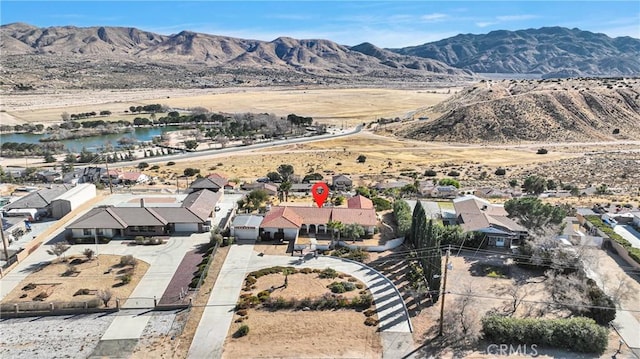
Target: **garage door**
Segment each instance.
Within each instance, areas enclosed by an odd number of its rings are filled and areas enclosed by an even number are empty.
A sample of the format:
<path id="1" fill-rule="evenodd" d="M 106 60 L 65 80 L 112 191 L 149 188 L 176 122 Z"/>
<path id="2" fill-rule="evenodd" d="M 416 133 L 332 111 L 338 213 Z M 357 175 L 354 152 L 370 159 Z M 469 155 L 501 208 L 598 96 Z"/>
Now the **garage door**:
<path id="1" fill-rule="evenodd" d="M 175 231 L 178 232 L 188 232 L 192 233 L 198 231 L 198 224 L 194 223 L 176 223 L 175 226 Z"/>
<path id="2" fill-rule="evenodd" d="M 243 240 L 254 240 L 257 238 L 258 234 L 258 230 L 256 229 L 234 229 L 234 234 L 237 239 Z"/>

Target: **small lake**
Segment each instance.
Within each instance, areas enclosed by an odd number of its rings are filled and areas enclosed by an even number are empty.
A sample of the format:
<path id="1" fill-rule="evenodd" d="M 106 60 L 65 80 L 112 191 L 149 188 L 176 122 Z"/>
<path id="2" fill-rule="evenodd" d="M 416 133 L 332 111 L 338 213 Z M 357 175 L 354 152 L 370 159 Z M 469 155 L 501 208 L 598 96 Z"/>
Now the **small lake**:
<path id="1" fill-rule="evenodd" d="M 76 153 L 81 151 L 83 147 L 90 151 L 94 152 L 98 150 L 103 146 L 110 144 L 115 148 L 118 147 L 118 140 L 125 137 L 134 138 L 136 142 L 151 141 L 153 137 L 161 135 L 161 134 L 178 130 L 178 126 L 167 126 L 165 127 L 150 127 L 134 128 L 135 131 L 123 133 L 86 137 L 75 139 L 63 140 L 58 142 L 63 143 L 66 149 Z M 0 143 L 8 142 L 25 143 L 46 143 L 38 141 L 40 138 L 47 137 L 47 134 L 14 133 L 10 134 L 0 134 Z"/>

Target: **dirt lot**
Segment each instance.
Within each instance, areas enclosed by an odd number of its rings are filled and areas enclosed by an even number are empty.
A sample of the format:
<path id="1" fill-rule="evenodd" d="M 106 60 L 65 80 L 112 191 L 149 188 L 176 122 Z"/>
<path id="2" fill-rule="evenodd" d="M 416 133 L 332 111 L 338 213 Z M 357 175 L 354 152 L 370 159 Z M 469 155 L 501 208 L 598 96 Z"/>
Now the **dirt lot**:
<path id="1" fill-rule="evenodd" d="M 240 323 L 232 323 L 224 347 L 223 358 L 251 358 L 262 357 L 295 358 L 380 358 L 382 349 L 377 327 L 364 325 L 365 316 L 361 313 L 353 310 L 315 311 L 284 311 L 270 312 L 260 309 L 248 309 L 248 317 Z M 289 276 L 287 288 L 276 289 L 270 296 L 292 298 L 317 297 L 330 292 L 325 286 L 334 281 L 345 281 L 349 278 L 321 279 L 314 273 L 306 274 L 298 273 Z M 252 293 L 256 295 L 259 291 L 273 287 L 281 287 L 284 283 L 284 276 L 280 274 L 271 274 L 259 278 Z M 248 325 L 250 330 L 247 336 L 234 339 L 233 335 L 242 323 Z M 359 295 L 357 290 L 342 294 L 348 297 Z M 240 318 L 237 314 L 234 318 Z"/>
<path id="2" fill-rule="evenodd" d="M 144 275 L 149 267 L 148 263 L 138 260 L 129 284 L 122 285 L 119 277 L 130 267 L 120 267 L 119 264 L 121 256 L 113 255 L 99 255 L 96 259 L 80 263 L 74 265 L 78 273 L 66 276 L 62 274 L 68 270 L 68 265 L 73 261 L 75 257 L 68 257 L 69 263 L 57 262 L 33 268 L 33 273 L 28 276 L 10 293 L 3 299 L 2 303 L 15 302 L 32 302 L 34 297 L 43 292 L 48 294 L 44 302 L 71 301 L 81 301 L 95 298 L 95 293 L 99 290 L 110 290 L 113 296 L 109 306 L 115 306 L 115 298 L 127 298 Z M 84 288 L 89 289 L 92 294 L 75 296 L 76 291 Z M 30 290 L 22 290 L 29 283 L 35 283 L 37 288 Z M 85 257 L 75 256 L 79 261 L 83 261 Z"/>
<path id="3" fill-rule="evenodd" d="M 196 107 L 203 107 L 213 112 L 243 113 L 247 112 L 262 113 L 274 113 L 281 116 L 286 116 L 291 113 L 312 117 L 319 122 L 343 125 L 351 125 L 383 117 L 388 118 L 403 117 L 416 109 L 428 107 L 448 98 L 447 89 L 440 89 L 436 92 L 420 90 L 370 89 L 258 89 L 246 88 L 242 89 L 181 90 L 98 91 L 84 90 L 80 93 L 72 91 L 34 95 L 7 95 L 3 102 L 7 112 L 2 114 L 2 124 L 61 122 L 61 112 L 76 113 L 109 110 L 114 114 L 108 118 L 119 119 L 125 118 L 131 120 L 134 116 L 123 113 L 129 106 L 160 103 L 177 109 L 186 109 Z"/>

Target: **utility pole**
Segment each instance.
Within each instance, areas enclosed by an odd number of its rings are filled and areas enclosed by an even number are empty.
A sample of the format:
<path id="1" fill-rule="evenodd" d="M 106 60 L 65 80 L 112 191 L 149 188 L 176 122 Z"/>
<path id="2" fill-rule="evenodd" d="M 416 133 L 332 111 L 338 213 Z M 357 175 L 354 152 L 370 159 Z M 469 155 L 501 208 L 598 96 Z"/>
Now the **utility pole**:
<path id="1" fill-rule="evenodd" d="M 445 299 L 446 289 L 447 277 L 449 262 L 450 248 L 450 244 L 447 250 L 445 263 L 444 276 L 442 290 L 442 294 L 440 299 L 441 301 L 440 315 L 439 332 L 439 336 L 443 336 L 443 327 L 444 311 Z"/>
<path id="2" fill-rule="evenodd" d="M 112 183 L 108 167 L 108 162 L 106 158 L 106 156 L 104 156 L 104 162 L 106 167 L 108 183 L 109 184 L 110 194 L 113 194 Z"/>
<path id="3" fill-rule="evenodd" d="M 4 226 L 2 213 L 0 211 L 0 234 L 2 241 L 4 251 L 5 259 L 8 263 L 9 259 L 8 248 L 8 243 L 6 237 L 5 239 L 4 230 Z"/>

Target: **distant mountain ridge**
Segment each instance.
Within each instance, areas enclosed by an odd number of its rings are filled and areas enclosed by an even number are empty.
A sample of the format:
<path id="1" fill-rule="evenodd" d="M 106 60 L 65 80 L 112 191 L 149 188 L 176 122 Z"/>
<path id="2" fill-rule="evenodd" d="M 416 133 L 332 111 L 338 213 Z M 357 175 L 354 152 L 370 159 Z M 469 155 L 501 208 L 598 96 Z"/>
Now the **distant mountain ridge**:
<path id="1" fill-rule="evenodd" d="M 640 39 L 629 37 L 620 37 L 612 38 L 604 34 L 560 27 L 542 27 L 544 28 L 513 31 L 500 30 L 478 35 L 470 34 L 462 34 L 438 41 L 416 46 L 388 50 L 401 54 L 434 59 L 455 67 L 472 71 L 476 73 L 527 73 L 561 77 L 580 76 L 640 76 Z"/>
<path id="2" fill-rule="evenodd" d="M 162 35 L 133 28 L 121 27 L 77 27 L 69 26 L 41 28 L 21 23 L 0 26 L 0 49 L 3 55 L 68 55 L 110 59 L 132 58 L 147 61 L 200 64 L 235 68 L 242 67 L 264 69 L 290 70 L 308 73 L 327 74 L 361 74 L 400 70 L 409 73 L 462 76 L 470 76 L 470 71 L 457 69 L 434 60 L 395 54 L 387 50 L 377 49 L 383 54 L 381 58 L 326 40 L 299 40 L 286 37 L 281 37 L 269 42 L 226 37 L 186 31 L 171 35 Z"/>

